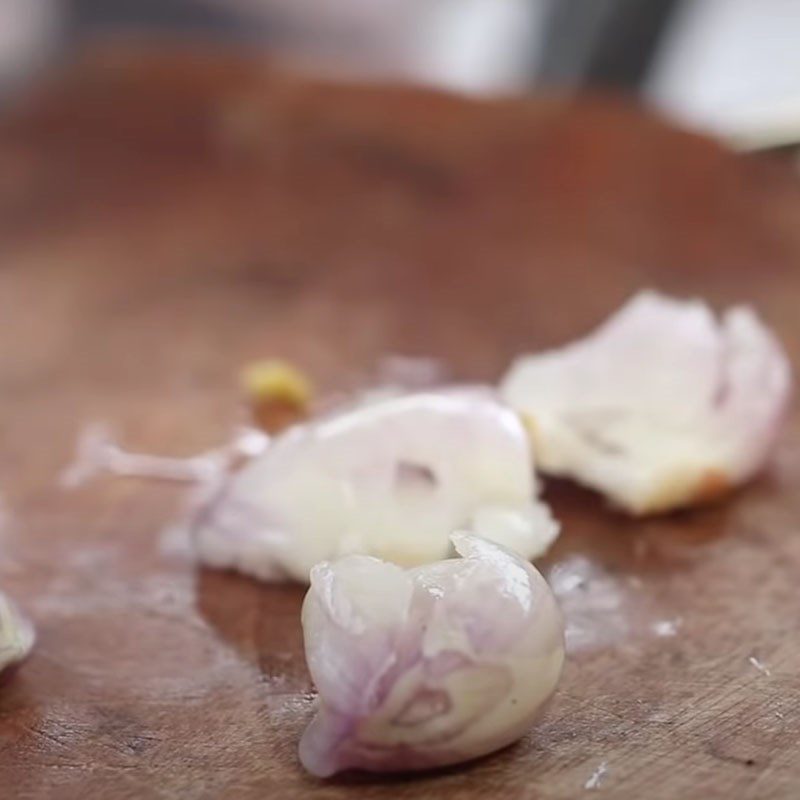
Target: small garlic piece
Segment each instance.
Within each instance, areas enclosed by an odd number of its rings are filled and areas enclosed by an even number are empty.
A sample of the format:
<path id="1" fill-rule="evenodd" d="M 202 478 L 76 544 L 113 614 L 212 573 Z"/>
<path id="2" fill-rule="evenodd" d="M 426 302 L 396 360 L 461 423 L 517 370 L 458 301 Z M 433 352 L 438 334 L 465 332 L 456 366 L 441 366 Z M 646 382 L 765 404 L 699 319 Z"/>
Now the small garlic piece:
<path id="1" fill-rule="evenodd" d="M 12 602 L 0 593 L 0 673 L 9 667 L 22 661 L 28 654 L 32 648 L 35 638 L 33 628 L 30 624 L 20 613 Z"/>
<path id="2" fill-rule="evenodd" d="M 353 553 L 373 555 L 410 568 L 446 557 L 450 549 L 449 534 L 458 529 L 472 530 L 512 548 L 528 559 L 543 553 L 559 532 L 547 506 L 539 500 L 527 434 L 517 415 L 484 391 L 413 394 L 376 401 L 290 430 L 275 438 L 265 452 L 237 472 L 200 514 L 194 526 L 194 541 L 201 561 L 214 567 L 232 567 L 265 580 L 295 579 L 307 583 L 310 569 L 318 562 Z"/>
<path id="3" fill-rule="evenodd" d="M 704 302 L 676 300 L 645 291 L 635 297 L 591 335 L 560 349 L 517 359 L 501 383 L 500 395 L 523 416 L 530 430 L 538 467 L 545 473 L 570 477 L 605 494 L 617 505 L 636 515 L 658 512 L 709 500 L 750 479 L 764 464 L 778 432 L 788 401 L 791 382 L 789 362 L 779 343 L 749 307 L 736 307 L 725 312 L 719 323 Z"/>
<path id="4" fill-rule="evenodd" d="M 556 687 L 564 659 L 564 627 L 554 596 L 538 571 L 511 551 L 479 537 L 461 533 L 451 537 L 461 559 L 450 559 L 409 570 L 366 556 L 356 555 L 314 566 L 302 613 L 307 663 L 319 693 L 318 710 L 300 742 L 300 760 L 308 771 L 322 778 L 347 769 L 389 772 L 432 768 L 466 761 L 499 749 L 521 738 Z"/>

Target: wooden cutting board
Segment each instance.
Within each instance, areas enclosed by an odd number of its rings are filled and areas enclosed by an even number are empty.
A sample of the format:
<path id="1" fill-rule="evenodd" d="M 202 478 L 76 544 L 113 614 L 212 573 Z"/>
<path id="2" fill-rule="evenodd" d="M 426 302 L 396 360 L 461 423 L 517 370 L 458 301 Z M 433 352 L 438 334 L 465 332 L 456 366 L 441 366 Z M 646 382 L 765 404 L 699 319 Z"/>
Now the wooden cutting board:
<path id="1" fill-rule="evenodd" d="M 788 166 L 739 158 L 610 97 L 476 103 L 425 91 L 317 85 L 232 56 L 95 52 L 21 104 L 0 129 L 0 483 L 4 511 L 0 583 L 34 618 L 40 636 L 34 655 L 0 690 L 0 798 L 123 798 L 574 798 L 595 790 L 616 798 L 796 798 L 800 793 L 800 439 L 794 412 L 770 473 L 721 505 L 638 523 L 612 513 L 596 497 L 566 484 L 548 484 L 547 495 L 565 530 L 543 570 L 582 575 L 564 591 L 568 615 L 593 641 L 575 649 L 547 715 L 519 744 L 469 766 L 401 780 L 356 775 L 322 783 L 303 773 L 296 759 L 297 741 L 311 714 L 313 696 L 302 654 L 298 611 L 304 590 L 194 568 L 185 538 L 172 527 L 187 496 L 184 486 L 102 477 L 68 492 L 57 481 L 84 426 L 106 420 L 129 449 L 185 456 L 218 445 L 244 417 L 235 376 L 242 363 L 276 354 L 302 365 L 326 393 L 363 386 L 385 353 L 441 357 L 459 380 L 494 380 L 519 351 L 555 345 L 587 331 L 637 289 L 650 286 L 681 295 L 702 295 L 719 307 L 742 300 L 755 304 L 800 364 L 800 190 Z"/>

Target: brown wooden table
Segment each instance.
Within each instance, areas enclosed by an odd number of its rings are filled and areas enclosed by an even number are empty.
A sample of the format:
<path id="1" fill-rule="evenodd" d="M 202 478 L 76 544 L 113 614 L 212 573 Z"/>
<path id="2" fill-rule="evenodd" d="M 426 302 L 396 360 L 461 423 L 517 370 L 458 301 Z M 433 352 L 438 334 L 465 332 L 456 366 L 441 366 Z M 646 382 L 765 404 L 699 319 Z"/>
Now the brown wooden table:
<path id="1" fill-rule="evenodd" d="M 575 798 L 602 762 L 608 766 L 597 790 L 616 798 L 797 798 L 800 794 L 800 431 L 794 414 L 770 474 L 722 505 L 637 524 L 611 513 L 595 497 L 564 484 L 547 487 L 565 532 L 544 568 L 581 557 L 621 590 L 632 611 L 626 632 L 607 645 L 574 654 L 546 717 L 520 744 L 470 766 L 402 781 L 356 776 L 320 783 L 301 772 L 295 749 L 313 704 L 298 627 L 301 588 L 264 586 L 241 577 L 193 569 L 185 540 L 169 529 L 186 495 L 180 486 L 105 478 L 70 493 L 56 484 L 82 425 L 108 419 L 131 448 L 186 455 L 220 443 L 243 414 L 235 378 L 240 364 L 276 353 L 303 365 L 326 391 L 358 386 L 385 352 L 441 356 L 459 379 L 495 379 L 517 351 L 552 345 L 586 331 L 638 287 L 705 296 L 717 305 L 750 300 L 777 330 L 797 363 L 800 355 L 800 189 L 787 166 L 738 157 L 611 98 L 476 103 L 422 91 L 320 86 L 229 56 L 140 54 L 97 53 L 21 104 L 0 128 L 0 488 L 7 513 L 1 536 L 0 582 L 34 617 L 40 636 L 33 658 L 0 688 L 0 798 L 21 798 Z M 650 622 L 679 620 L 676 636 L 655 636 Z"/>

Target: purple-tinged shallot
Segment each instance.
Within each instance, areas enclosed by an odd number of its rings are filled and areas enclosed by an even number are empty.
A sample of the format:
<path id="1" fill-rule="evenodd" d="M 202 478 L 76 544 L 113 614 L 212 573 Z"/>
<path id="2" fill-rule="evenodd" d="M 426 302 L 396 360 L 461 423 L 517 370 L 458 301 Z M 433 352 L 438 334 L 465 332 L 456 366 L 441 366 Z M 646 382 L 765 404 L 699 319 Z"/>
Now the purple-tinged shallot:
<path id="1" fill-rule="evenodd" d="M 450 559 L 407 570 L 369 556 L 356 555 L 315 566 L 302 614 L 307 662 L 319 695 L 317 713 L 300 742 L 300 759 L 308 771 L 322 778 L 347 769 L 389 772 L 432 768 L 461 762 L 493 752 L 517 740 L 526 732 L 557 684 L 564 657 L 564 630 L 560 611 L 546 582 L 534 567 L 507 549 L 474 535 L 455 534 L 452 538 L 461 559 Z"/>

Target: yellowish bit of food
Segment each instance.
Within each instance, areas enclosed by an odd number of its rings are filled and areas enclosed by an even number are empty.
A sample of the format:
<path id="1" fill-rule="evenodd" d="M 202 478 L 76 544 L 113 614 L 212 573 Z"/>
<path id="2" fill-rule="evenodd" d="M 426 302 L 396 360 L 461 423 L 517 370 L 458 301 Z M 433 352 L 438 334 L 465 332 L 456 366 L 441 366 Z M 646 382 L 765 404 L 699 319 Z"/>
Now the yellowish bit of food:
<path id="1" fill-rule="evenodd" d="M 285 401 L 298 406 L 306 406 L 310 401 L 313 391 L 310 381 L 305 374 L 295 367 L 287 362 L 279 360 L 265 360 L 252 363 L 245 368 L 242 373 L 242 384 L 249 395 L 256 400 L 272 399 Z"/>
<path id="2" fill-rule="evenodd" d="M 281 360 L 265 360 L 250 364 L 241 372 L 241 384 L 249 400 L 256 421 L 261 428 L 272 434 L 306 417 L 313 392 L 311 382 L 305 374 L 289 363 Z"/>

